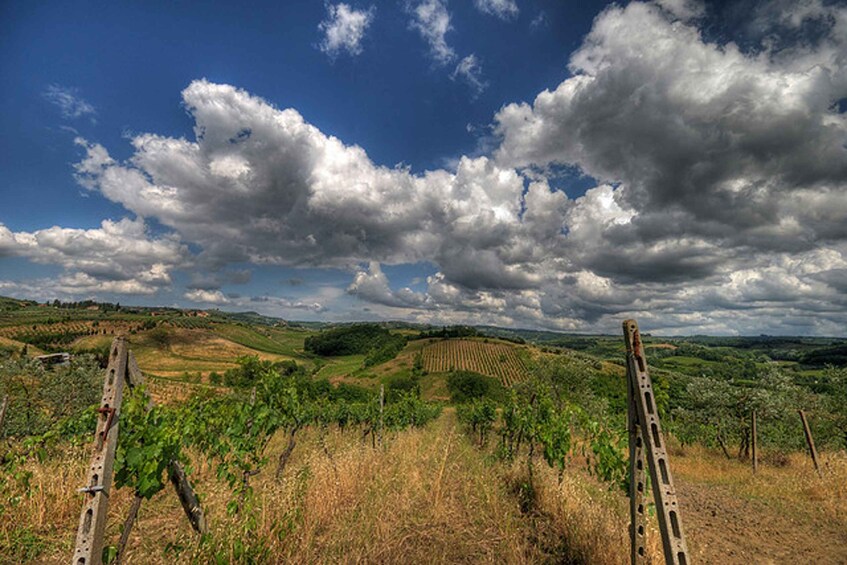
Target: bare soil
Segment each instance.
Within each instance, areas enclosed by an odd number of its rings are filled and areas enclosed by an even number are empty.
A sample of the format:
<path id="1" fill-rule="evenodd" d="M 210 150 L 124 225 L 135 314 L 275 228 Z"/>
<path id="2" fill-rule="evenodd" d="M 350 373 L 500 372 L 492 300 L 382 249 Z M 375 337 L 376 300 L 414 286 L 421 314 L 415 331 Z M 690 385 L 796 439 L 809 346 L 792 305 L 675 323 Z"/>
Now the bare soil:
<path id="1" fill-rule="evenodd" d="M 847 564 L 847 533 L 836 524 L 799 513 L 786 512 L 766 500 L 758 500 L 743 495 L 731 486 L 708 484 L 679 480 L 677 486 L 690 554 L 694 563 L 737 564 Z"/>

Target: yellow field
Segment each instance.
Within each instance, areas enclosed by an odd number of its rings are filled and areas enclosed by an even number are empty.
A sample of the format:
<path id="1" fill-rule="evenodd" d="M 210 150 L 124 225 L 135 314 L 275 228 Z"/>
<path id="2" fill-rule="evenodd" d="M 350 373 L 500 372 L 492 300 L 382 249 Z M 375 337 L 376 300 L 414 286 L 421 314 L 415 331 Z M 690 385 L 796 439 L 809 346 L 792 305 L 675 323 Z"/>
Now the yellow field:
<path id="1" fill-rule="evenodd" d="M 28 356 L 42 355 L 44 352 L 40 349 L 32 345 L 25 344 L 25 343 L 8 338 L 0 336 L 0 346 L 8 348 L 13 348 L 19 351 L 26 346 Z"/>
<path id="2" fill-rule="evenodd" d="M 175 377 L 187 372 L 199 372 L 205 376 L 212 371 L 223 372 L 231 368 L 235 368 L 239 357 L 255 355 L 264 360 L 279 361 L 292 358 L 286 356 L 267 353 L 255 350 L 220 337 L 209 330 L 197 329 L 169 328 L 167 344 L 157 344 L 144 333 L 130 337 L 131 348 L 142 371 L 158 375 Z"/>

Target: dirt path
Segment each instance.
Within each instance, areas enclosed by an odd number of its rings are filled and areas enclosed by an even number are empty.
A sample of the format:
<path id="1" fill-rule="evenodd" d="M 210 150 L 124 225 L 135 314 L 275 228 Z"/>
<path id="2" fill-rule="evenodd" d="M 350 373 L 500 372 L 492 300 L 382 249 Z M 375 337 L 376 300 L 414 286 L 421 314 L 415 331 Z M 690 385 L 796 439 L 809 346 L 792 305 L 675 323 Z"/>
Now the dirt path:
<path id="1" fill-rule="evenodd" d="M 847 533 L 828 523 L 813 523 L 809 518 L 790 515 L 763 502 L 741 496 L 730 487 L 695 483 L 688 481 L 678 481 L 678 489 L 690 552 L 694 563 L 714 564 L 783 564 L 802 565 L 847 564 Z"/>

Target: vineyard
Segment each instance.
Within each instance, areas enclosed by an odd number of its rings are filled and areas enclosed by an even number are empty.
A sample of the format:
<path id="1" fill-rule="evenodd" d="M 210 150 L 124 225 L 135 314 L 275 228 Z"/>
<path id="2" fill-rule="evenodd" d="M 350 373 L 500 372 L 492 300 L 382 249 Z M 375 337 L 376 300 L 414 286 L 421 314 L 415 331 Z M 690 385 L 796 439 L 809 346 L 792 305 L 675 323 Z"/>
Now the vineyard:
<path id="1" fill-rule="evenodd" d="M 145 323 L 121 320 L 69 320 L 55 322 L 8 326 L 0 328 L 0 336 L 36 346 L 46 350 L 52 350 L 66 348 L 80 337 L 101 335 L 112 336 L 129 333 L 134 333 L 145 328 Z"/>
<path id="2" fill-rule="evenodd" d="M 93 501 L 99 487 L 87 474 L 93 445 L 110 425 L 109 409 L 95 407 L 104 378 L 102 349 L 115 338 L 107 332 L 121 328 L 143 381 L 126 381 L 114 454 L 115 462 L 102 557 L 107 563 L 232 562 L 424 562 L 435 550 L 449 562 L 554 562 L 615 564 L 627 561 L 628 536 L 627 402 L 625 368 L 584 352 L 508 342 L 485 334 L 462 335 L 450 328 L 403 334 L 360 325 L 355 332 L 253 324 L 185 315 L 84 320 L 72 318 L 0 324 L 0 334 L 33 340 L 62 332 L 80 336 L 69 345 L 71 364 L 53 368 L 32 359 L 37 348 L 15 340 L 0 357 L 0 399 L 8 396 L 0 470 L 0 552 L 14 562 L 67 562 L 82 503 Z M 642 420 L 660 413 L 668 447 L 673 471 L 692 562 L 741 563 L 739 548 L 752 539 L 749 554 L 784 563 L 806 551 L 800 561 L 838 562 L 847 552 L 845 505 L 847 464 L 844 453 L 847 371 L 828 369 L 819 377 L 828 392 L 812 396 L 768 364 L 751 387 L 676 372 L 657 349 L 649 351 L 669 368 L 655 371 L 656 385 Z M 654 563 L 661 561 L 659 504 L 645 499 L 646 553 Z M 169 483 L 182 465 L 183 483 L 193 490 L 205 520 L 201 534 Z M 402 334 L 406 345 L 392 360 L 370 367 L 363 360 L 379 348 L 368 332 L 384 340 Z M 796 408 L 805 408 L 820 451 L 819 475 L 803 452 L 805 443 Z M 357 354 L 308 351 L 305 339 L 324 335 L 323 348 L 358 345 Z M 715 526 L 716 514 L 743 525 L 730 532 Z M 791 543 L 777 546 L 768 531 L 786 531 Z M 783 512 L 789 502 L 803 520 Z M 751 409 L 757 413 L 755 428 L 749 427 Z M 724 365 L 712 360 L 702 371 Z"/>
<path id="3" fill-rule="evenodd" d="M 149 378 L 147 384 L 147 391 L 153 401 L 159 405 L 177 405 L 185 402 L 194 395 L 200 393 L 207 394 L 211 396 L 227 392 L 227 389 L 197 382 L 182 381 L 159 377 Z"/>
<path id="4" fill-rule="evenodd" d="M 424 347 L 422 351 L 424 369 L 431 374 L 459 370 L 470 371 L 497 378 L 506 386 L 510 386 L 525 379 L 527 375 L 527 368 L 522 356 L 526 354 L 526 350 L 513 345 L 500 342 L 490 342 L 478 340 L 450 339 L 434 341 Z"/>

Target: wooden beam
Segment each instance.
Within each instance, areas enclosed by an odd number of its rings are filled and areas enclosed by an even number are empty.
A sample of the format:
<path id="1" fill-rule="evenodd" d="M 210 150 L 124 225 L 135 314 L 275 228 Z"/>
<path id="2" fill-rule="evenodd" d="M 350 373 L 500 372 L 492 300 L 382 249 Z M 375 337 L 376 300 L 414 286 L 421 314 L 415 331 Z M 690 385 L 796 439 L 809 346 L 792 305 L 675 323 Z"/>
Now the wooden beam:
<path id="1" fill-rule="evenodd" d="M 756 411 L 752 409 L 751 416 L 751 430 L 752 438 L 751 436 L 752 450 L 752 469 L 754 474 L 758 471 L 758 457 L 757 434 L 757 418 Z"/>
<path id="2" fill-rule="evenodd" d="M 819 476 L 822 476 L 821 470 L 819 465 L 817 453 L 814 442 L 811 430 L 804 412 L 803 410 L 798 410 L 803 426 L 805 436 L 811 457 L 816 471 Z"/>

